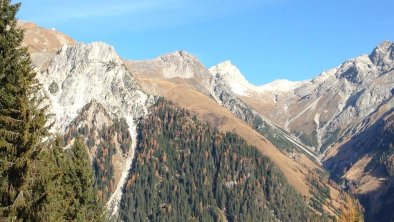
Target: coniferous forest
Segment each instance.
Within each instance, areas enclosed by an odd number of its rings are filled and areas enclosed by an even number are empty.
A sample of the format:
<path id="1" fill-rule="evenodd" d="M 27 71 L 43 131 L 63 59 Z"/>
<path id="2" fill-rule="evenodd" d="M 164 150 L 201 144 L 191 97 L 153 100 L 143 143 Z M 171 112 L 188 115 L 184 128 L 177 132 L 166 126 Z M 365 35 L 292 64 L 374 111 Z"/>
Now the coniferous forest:
<path id="1" fill-rule="evenodd" d="M 301 197 L 288 183 L 283 175 L 268 158 L 262 155 L 256 148 L 249 145 L 235 134 L 229 133 L 222 133 L 209 125 L 201 122 L 189 112 L 176 106 L 162 98 L 148 117 L 140 123 L 136 158 L 125 189 L 126 194 L 121 203 L 121 220 L 126 221 L 276 221 L 312 221 L 316 215 L 312 213 Z M 318 221 L 325 220 L 324 217 L 319 217 Z"/>

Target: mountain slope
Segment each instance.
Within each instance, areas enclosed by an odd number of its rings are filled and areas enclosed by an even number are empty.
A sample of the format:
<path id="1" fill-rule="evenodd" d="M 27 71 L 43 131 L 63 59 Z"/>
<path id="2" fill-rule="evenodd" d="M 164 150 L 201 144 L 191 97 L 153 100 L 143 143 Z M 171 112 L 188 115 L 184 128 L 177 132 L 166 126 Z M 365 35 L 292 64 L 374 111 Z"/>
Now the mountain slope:
<path id="1" fill-rule="evenodd" d="M 36 53 L 38 52 L 43 53 L 47 53 L 51 52 L 54 53 L 60 48 L 64 45 L 72 45 L 77 42 L 65 34 L 55 30 L 56 29 L 50 29 L 50 30 L 42 28 L 31 22 L 19 21 L 18 25 L 25 30 L 24 35 L 24 39 L 23 46 L 29 46 L 29 53 Z"/>
<path id="2" fill-rule="evenodd" d="M 126 194 L 122 200 L 122 208 L 121 219 L 125 221 L 143 221 L 147 218 L 152 221 L 170 221 L 182 218 L 187 220 L 206 221 L 218 221 L 221 214 L 225 217 L 224 221 L 303 221 L 312 220 L 315 216 L 303 201 L 301 196 L 288 184 L 283 176 L 270 161 L 259 152 L 237 136 L 231 133 L 222 134 L 216 129 L 199 121 L 188 112 L 162 99 L 158 104 L 152 107 L 153 111 L 144 119 L 139 128 L 139 141 L 136 149 L 137 153 L 135 164 L 130 173 L 130 177 L 126 187 Z M 327 219 L 319 216 L 319 222 Z"/>
<path id="3" fill-rule="evenodd" d="M 351 138 L 348 138 L 328 152 L 324 162 L 325 167 L 331 171 L 333 176 L 343 183 L 351 192 L 357 195 L 366 210 L 366 219 L 370 221 L 390 221 L 394 220 L 394 216 L 391 211 L 394 203 L 393 188 L 394 190 L 394 108 L 391 107 L 394 105 L 394 99 L 384 104 L 376 111 L 367 117 L 358 127 L 364 129 L 357 133 L 353 134 Z"/>

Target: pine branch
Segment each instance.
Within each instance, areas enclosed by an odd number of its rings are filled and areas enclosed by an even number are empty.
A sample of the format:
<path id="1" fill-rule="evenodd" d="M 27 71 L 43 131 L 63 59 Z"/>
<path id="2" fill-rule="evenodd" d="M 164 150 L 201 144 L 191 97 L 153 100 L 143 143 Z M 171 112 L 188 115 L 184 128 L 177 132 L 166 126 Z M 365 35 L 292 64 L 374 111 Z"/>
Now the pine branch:
<path id="1" fill-rule="evenodd" d="M 18 138 L 20 135 L 20 133 L 7 130 L 1 129 L 0 130 L 0 136 L 2 136 L 2 137 L 10 140 L 14 140 Z"/>
<path id="2" fill-rule="evenodd" d="M 6 125 L 10 125 L 15 126 L 22 123 L 22 121 L 11 117 L 9 116 L 0 115 L 0 123 L 4 123 Z"/>
<path id="3" fill-rule="evenodd" d="M 6 108 L 4 109 L 0 109 L 0 113 L 2 113 L 8 115 L 16 115 L 21 113 L 20 110 L 15 109 L 11 108 Z"/>
<path id="4" fill-rule="evenodd" d="M 1 141 L 0 139 L 0 151 L 4 152 L 5 151 L 15 150 L 15 146 L 12 144 L 2 139 Z"/>

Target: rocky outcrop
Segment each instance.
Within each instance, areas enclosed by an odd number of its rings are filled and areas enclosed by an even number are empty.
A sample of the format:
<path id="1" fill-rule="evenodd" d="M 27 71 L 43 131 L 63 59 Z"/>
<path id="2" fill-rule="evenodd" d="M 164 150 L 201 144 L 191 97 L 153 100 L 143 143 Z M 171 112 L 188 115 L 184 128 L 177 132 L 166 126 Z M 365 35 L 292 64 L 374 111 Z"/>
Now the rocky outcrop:
<path id="1" fill-rule="evenodd" d="M 369 57 L 373 64 L 377 67 L 379 71 L 383 73 L 391 71 L 394 69 L 394 46 L 393 42 L 387 41 L 385 41 L 375 48 Z"/>
<path id="2" fill-rule="evenodd" d="M 48 63 L 44 70 L 38 75 L 38 79 L 48 93 L 52 107 L 51 111 L 55 114 L 56 122 L 55 129 L 60 130 L 65 128 L 76 116 L 83 106 L 94 100 L 98 101 L 107 111 L 111 115 L 119 117 L 128 117 L 129 125 L 133 125 L 131 122 L 147 113 L 147 107 L 154 102 L 154 97 L 146 94 L 138 88 L 132 75 L 128 72 L 120 58 L 112 47 L 103 43 L 82 44 L 80 43 L 74 46 L 64 46 Z"/>

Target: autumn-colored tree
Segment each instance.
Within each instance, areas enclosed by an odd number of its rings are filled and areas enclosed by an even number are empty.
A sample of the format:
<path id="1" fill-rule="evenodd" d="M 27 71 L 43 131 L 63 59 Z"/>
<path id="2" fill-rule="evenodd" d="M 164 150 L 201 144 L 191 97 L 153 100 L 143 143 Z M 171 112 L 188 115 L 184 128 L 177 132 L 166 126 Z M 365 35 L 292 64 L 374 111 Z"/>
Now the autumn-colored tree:
<path id="1" fill-rule="evenodd" d="M 362 208 L 359 203 L 355 201 L 352 197 L 348 196 L 346 196 L 346 205 L 347 205 L 343 211 L 339 219 L 338 218 L 338 222 L 364 222 Z"/>

